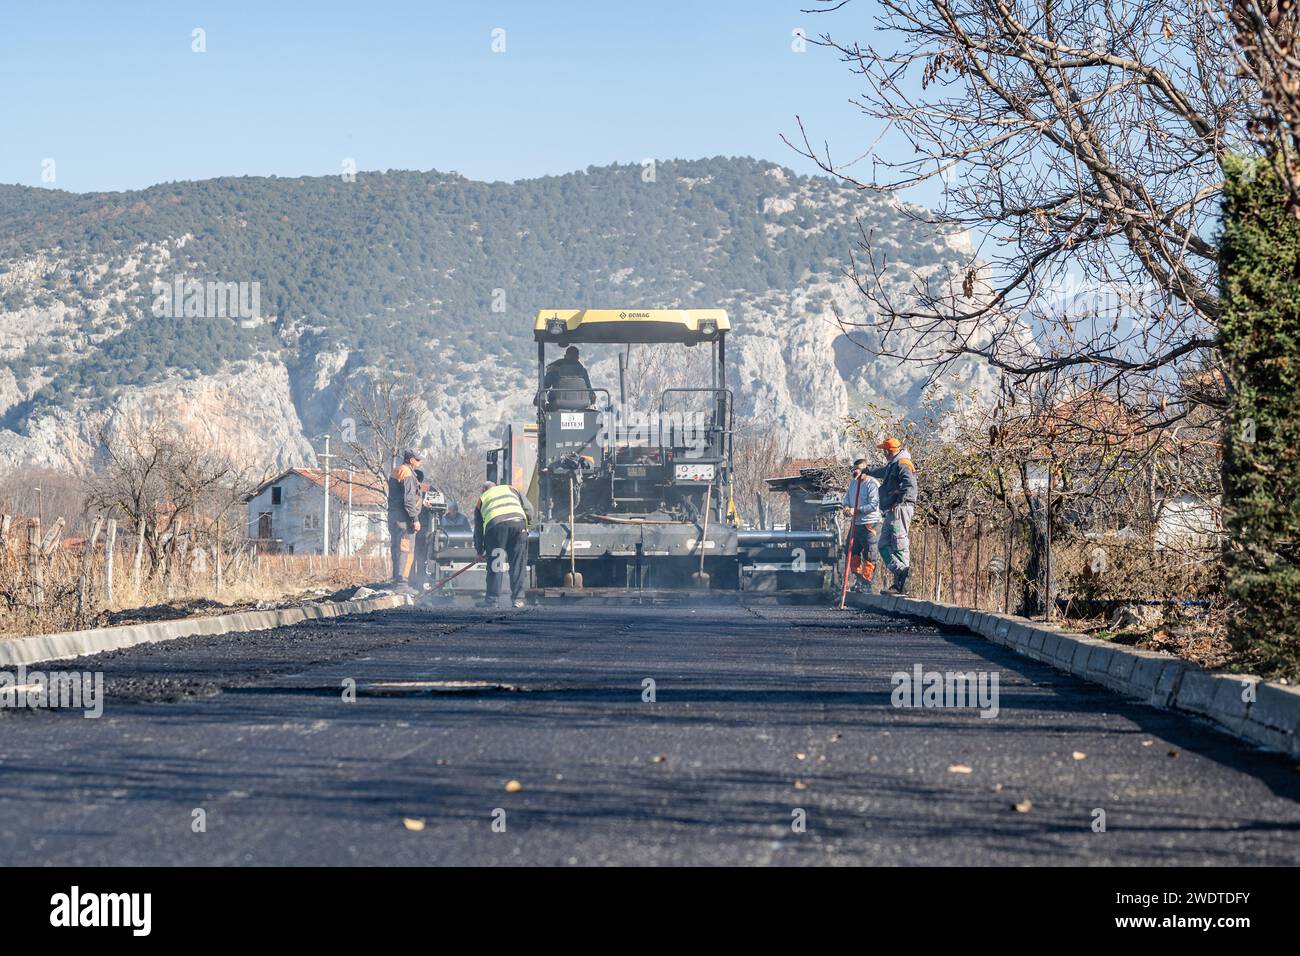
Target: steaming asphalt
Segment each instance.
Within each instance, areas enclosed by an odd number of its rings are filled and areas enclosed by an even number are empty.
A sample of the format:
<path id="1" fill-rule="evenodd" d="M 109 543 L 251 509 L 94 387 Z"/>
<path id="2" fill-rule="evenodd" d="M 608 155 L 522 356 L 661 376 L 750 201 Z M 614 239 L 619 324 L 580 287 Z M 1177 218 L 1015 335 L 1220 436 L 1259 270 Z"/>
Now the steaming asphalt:
<path id="1" fill-rule="evenodd" d="M 105 672 L 107 701 L 98 721 L 65 712 L 0 712 L 0 860 L 6 865 L 77 864 L 1295 864 L 1300 862 L 1300 773 L 1288 759 L 1258 751 L 1187 718 L 1149 709 L 969 635 L 870 613 L 802 607 L 547 607 L 518 612 L 409 608 L 255 634 L 185 639 L 82 659 L 72 667 Z M 889 675 L 918 663 L 928 670 L 998 671 L 1001 713 L 985 720 L 974 710 L 893 708 Z M 1106 810 L 1106 832 L 1092 831 L 1096 807 Z M 355 703 L 341 699 L 348 678 L 359 688 Z M 644 680 L 654 680 L 655 702 L 643 702 Z M 207 829 L 194 832 L 195 810 L 202 810 Z"/>

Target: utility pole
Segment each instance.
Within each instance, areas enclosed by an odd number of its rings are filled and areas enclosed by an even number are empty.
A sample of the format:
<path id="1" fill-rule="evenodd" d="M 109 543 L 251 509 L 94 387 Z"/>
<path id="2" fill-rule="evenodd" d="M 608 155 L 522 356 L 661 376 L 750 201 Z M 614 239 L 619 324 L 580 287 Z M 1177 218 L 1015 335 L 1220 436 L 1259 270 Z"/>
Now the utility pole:
<path id="1" fill-rule="evenodd" d="M 347 472 L 348 490 L 347 513 L 347 521 L 346 532 L 344 540 L 346 549 L 345 553 L 349 555 L 352 553 L 351 534 L 352 529 L 353 491 L 353 473 L 350 467 Z"/>
<path id="2" fill-rule="evenodd" d="M 328 432 L 324 434 L 325 449 L 324 453 L 318 457 L 323 463 L 323 487 L 324 491 L 323 502 L 322 532 L 323 556 L 327 556 L 330 552 L 329 529 L 330 468 L 330 462 L 333 457 L 330 453 L 330 436 Z"/>

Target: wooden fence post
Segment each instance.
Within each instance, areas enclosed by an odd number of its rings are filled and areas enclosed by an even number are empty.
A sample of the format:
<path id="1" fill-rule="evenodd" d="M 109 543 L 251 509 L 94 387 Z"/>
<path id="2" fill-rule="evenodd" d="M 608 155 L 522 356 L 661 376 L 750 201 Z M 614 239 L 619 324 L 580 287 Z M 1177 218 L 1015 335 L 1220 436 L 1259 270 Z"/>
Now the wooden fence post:
<path id="1" fill-rule="evenodd" d="M 133 569 L 133 587 L 138 592 L 141 585 L 142 559 L 146 527 L 142 518 L 136 521 L 136 545 Z"/>
<path id="2" fill-rule="evenodd" d="M 78 581 L 77 602 L 76 612 L 79 619 L 83 616 L 87 605 L 88 594 L 95 550 L 104 519 L 102 515 L 96 519 L 91 534 L 85 541 L 83 548 L 80 573 Z"/>
<path id="3" fill-rule="evenodd" d="M 170 601 L 175 593 L 175 578 L 178 573 L 185 577 L 188 538 L 181 536 L 184 520 L 178 517 L 172 528 L 171 551 L 171 559 L 168 564 L 167 589 L 167 596 Z"/>
<path id="4" fill-rule="evenodd" d="M 110 518 L 107 523 L 105 554 L 104 587 L 106 604 L 111 606 L 113 602 L 113 583 L 114 557 L 116 541 L 117 525 L 116 519 Z"/>
<path id="5" fill-rule="evenodd" d="M 31 605 L 35 612 L 39 615 L 44 599 L 44 582 L 42 552 L 42 543 L 39 516 L 32 521 L 28 528 L 28 557 L 29 581 L 31 592 Z"/>
<path id="6" fill-rule="evenodd" d="M 52 558 L 60 543 L 60 536 L 66 520 L 60 516 L 46 534 L 41 547 L 43 557 L 47 559 Z"/>
<path id="7" fill-rule="evenodd" d="M 925 583 L 929 569 L 928 536 L 927 526 L 920 522 L 917 526 L 916 543 L 916 555 L 914 561 L 917 571 L 915 584 L 916 590 L 912 593 L 925 594 Z M 884 563 L 882 558 L 881 568 L 879 572 L 882 576 L 882 591 L 885 590 L 883 581 Z"/>
<path id="8" fill-rule="evenodd" d="M 1013 553 L 1013 545 L 1015 530 L 1015 517 L 1009 510 L 1007 524 L 1007 534 L 1005 544 L 1005 562 L 1003 603 L 1002 607 L 1003 613 L 1009 613 L 1009 604 L 1011 584 Z"/>
<path id="9" fill-rule="evenodd" d="M 930 536 L 933 554 L 932 563 L 935 573 L 933 584 L 933 601 L 938 602 L 942 600 L 942 581 L 943 577 L 942 556 L 943 534 L 936 523 Z"/>
<path id="10" fill-rule="evenodd" d="M 949 572 L 952 583 L 949 603 L 956 604 L 961 604 L 960 589 L 961 581 L 960 577 L 961 569 L 957 563 L 957 553 L 959 549 L 958 536 L 960 529 L 956 524 L 956 518 L 951 518 L 947 535 L 949 566 Z"/>

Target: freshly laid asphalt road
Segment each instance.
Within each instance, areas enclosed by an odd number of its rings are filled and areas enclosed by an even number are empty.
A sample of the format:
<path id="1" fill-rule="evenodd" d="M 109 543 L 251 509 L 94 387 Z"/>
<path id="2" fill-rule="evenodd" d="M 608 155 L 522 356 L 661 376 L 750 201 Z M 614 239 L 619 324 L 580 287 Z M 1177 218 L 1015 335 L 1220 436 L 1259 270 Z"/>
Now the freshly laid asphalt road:
<path id="1" fill-rule="evenodd" d="M 1261 752 L 1190 719 L 1136 704 L 967 634 L 869 613 L 805 607 L 546 607 L 521 612 L 408 608 L 246 635 L 183 639 L 67 662 L 56 669 L 104 671 L 107 697 L 102 719 L 51 711 L 0 711 L 0 864 L 56 864 L 1295 864 L 1300 862 L 1300 773 L 1291 760 Z M 926 670 L 998 672 L 1001 712 L 990 720 L 969 709 L 900 709 L 890 705 L 891 676 L 920 662 Z M 1092 829 L 1097 808 L 1106 811 L 1105 832 Z M 645 679 L 654 680 L 655 701 L 643 701 Z M 342 700 L 348 680 L 356 682 L 356 701 Z M 207 828 L 193 831 L 198 809 Z"/>

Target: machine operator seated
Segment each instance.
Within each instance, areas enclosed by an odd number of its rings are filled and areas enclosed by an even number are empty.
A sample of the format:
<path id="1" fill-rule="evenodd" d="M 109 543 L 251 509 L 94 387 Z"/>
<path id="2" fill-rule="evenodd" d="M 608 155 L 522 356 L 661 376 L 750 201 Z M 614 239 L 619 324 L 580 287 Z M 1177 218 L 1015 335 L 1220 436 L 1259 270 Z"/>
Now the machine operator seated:
<path id="1" fill-rule="evenodd" d="M 574 346 L 568 346 L 563 356 L 548 365 L 544 374 L 541 398 L 547 411 L 564 410 L 587 410 L 593 407 L 595 400 L 588 372 L 579 359 L 579 350 Z"/>

